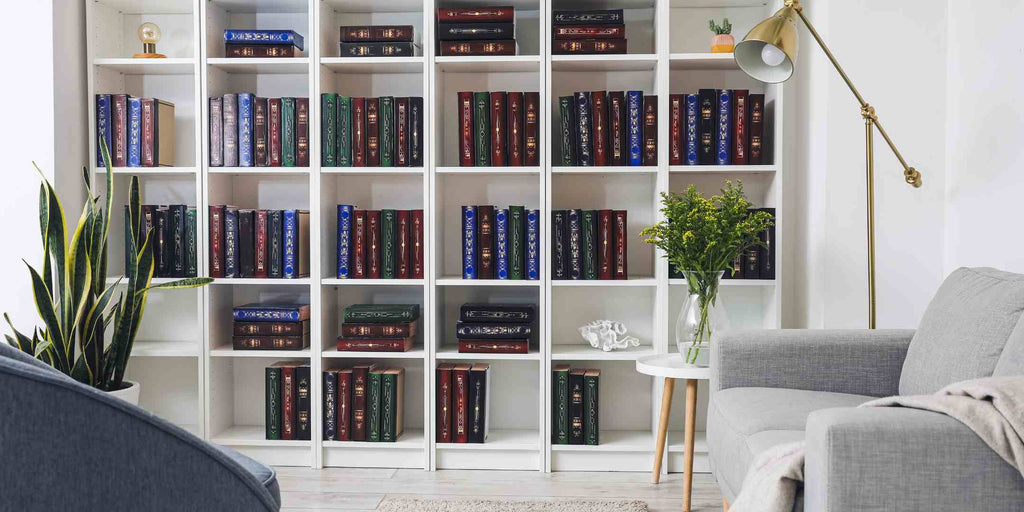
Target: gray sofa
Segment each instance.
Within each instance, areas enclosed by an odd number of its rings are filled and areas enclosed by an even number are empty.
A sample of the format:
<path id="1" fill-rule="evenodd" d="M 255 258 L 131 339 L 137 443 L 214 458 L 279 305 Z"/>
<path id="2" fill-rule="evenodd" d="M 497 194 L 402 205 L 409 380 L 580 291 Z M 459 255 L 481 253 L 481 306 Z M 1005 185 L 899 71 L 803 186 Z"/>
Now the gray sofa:
<path id="1" fill-rule="evenodd" d="M 781 443 L 806 440 L 805 480 L 795 511 L 1024 511 L 1024 480 L 1018 471 L 1000 458 L 969 429 L 950 417 L 925 411 L 896 408 L 855 409 L 856 405 L 876 397 L 933 393 L 945 385 L 957 381 L 988 376 L 1024 375 L 1024 276 L 986 268 L 960 268 L 944 281 L 927 309 L 917 330 L 813 330 L 735 331 L 724 334 L 712 349 L 713 373 L 707 424 L 707 441 L 712 470 L 727 501 L 734 500 L 754 459 L 764 450 Z"/>
<path id="2" fill-rule="evenodd" d="M 88 511 L 279 511 L 280 497 L 275 470 L 234 451 L 212 445 L 139 408 L 77 382 L 0 341 L 0 511 L 46 511 L 65 510 Z"/>

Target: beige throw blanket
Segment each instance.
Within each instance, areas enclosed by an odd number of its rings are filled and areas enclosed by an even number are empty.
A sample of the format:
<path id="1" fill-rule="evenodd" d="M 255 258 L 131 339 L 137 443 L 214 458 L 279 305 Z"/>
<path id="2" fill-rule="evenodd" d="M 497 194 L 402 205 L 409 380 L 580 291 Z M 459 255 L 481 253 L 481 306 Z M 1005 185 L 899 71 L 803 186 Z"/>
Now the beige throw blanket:
<path id="1" fill-rule="evenodd" d="M 1003 459 L 1024 475 L 1024 377 L 993 377 L 960 382 L 949 385 L 933 395 L 897 396 L 871 400 L 860 407 L 906 407 L 931 411 L 947 415 L 961 422 L 973 431 Z M 757 458 L 748 473 L 741 492 L 730 508 L 730 512 L 791 512 L 803 477 L 804 459 L 804 442 L 779 445 L 767 450 Z"/>

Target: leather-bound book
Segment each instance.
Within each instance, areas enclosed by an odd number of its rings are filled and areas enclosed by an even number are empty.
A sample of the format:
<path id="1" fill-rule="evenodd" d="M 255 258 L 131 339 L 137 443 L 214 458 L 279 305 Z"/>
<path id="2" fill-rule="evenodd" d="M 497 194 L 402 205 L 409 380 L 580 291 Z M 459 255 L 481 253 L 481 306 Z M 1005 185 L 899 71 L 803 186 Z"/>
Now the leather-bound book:
<path id="1" fill-rule="evenodd" d="M 516 55 L 516 41 L 511 40 L 479 41 L 441 41 L 440 45 L 439 56 L 445 56 L 498 55 Z"/>
<path id="2" fill-rule="evenodd" d="M 268 268 L 267 277 L 272 278 L 280 278 L 283 274 L 283 257 L 284 251 L 283 228 L 284 223 L 283 218 L 283 211 L 279 210 L 272 210 L 268 212 Z"/>
<path id="3" fill-rule="evenodd" d="M 473 118 L 474 126 L 475 166 L 491 166 L 491 144 L 492 136 L 490 123 L 491 115 L 491 107 L 490 96 L 488 92 L 474 92 L 474 105 Z"/>
<path id="4" fill-rule="evenodd" d="M 774 222 L 775 218 L 775 208 L 763 208 L 759 210 L 769 213 L 772 217 L 773 223 L 769 228 L 759 234 L 759 238 L 764 246 L 758 248 L 759 253 L 758 257 L 759 263 L 759 279 L 775 279 L 776 275 L 775 263 L 776 245 L 775 235 L 776 229 Z"/>
<path id="5" fill-rule="evenodd" d="M 734 165 L 746 165 L 748 161 L 749 133 L 748 127 L 749 119 L 749 91 L 738 89 L 733 91 L 732 98 L 732 114 L 733 114 L 731 146 L 732 146 L 731 156 L 731 160 Z"/>
<path id="6" fill-rule="evenodd" d="M 268 103 L 267 98 L 256 97 L 253 102 L 254 118 L 254 131 L 253 135 L 254 147 L 254 163 L 256 166 L 263 167 L 269 166 L 268 128 L 267 124 L 268 116 Z"/>
<path id="7" fill-rule="evenodd" d="M 223 98 L 219 96 L 209 98 L 210 133 L 209 137 L 210 155 L 210 159 L 209 163 L 211 167 L 219 167 L 224 165 L 223 114 L 222 106 L 223 104 Z"/>
<path id="8" fill-rule="evenodd" d="M 593 91 L 591 97 L 593 132 L 592 136 L 593 140 L 593 157 L 595 166 L 603 166 L 607 165 L 608 130 L 608 121 L 606 91 Z"/>
<path id="9" fill-rule="evenodd" d="M 526 236 L 525 229 L 526 220 L 525 217 L 525 209 L 523 206 L 509 205 L 508 231 L 509 247 L 508 255 L 509 265 L 509 277 L 513 280 L 525 279 Z"/>
<path id="10" fill-rule="evenodd" d="M 536 304 L 486 303 L 464 303 L 460 308 L 459 321 L 466 323 L 493 323 L 497 322 L 514 323 L 533 323 L 536 319 Z"/>
<path id="11" fill-rule="evenodd" d="M 499 321 L 491 323 L 479 323 L 463 322 L 459 321 L 456 327 L 456 338 L 461 339 L 492 340 L 493 339 L 529 339 L 533 332 L 533 328 L 531 324 L 527 323 L 507 323 Z"/>
<path id="12" fill-rule="evenodd" d="M 411 212 L 411 229 L 410 233 L 411 265 L 411 279 L 423 279 L 424 275 L 424 249 L 425 245 L 424 230 L 424 213 L 422 209 L 418 209 Z"/>
<path id="13" fill-rule="evenodd" d="M 225 259 L 224 258 L 224 205 L 210 205 L 209 209 L 210 215 L 209 226 L 210 250 L 209 248 L 210 268 L 210 276 L 214 278 L 221 278 L 225 277 L 224 270 Z"/>
<path id="14" fill-rule="evenodd" d="M 239 160 L 238 165 L 242 167 L 251 167 L 255 166 L 254 159 L 254 95 L 250 93 L 240 93 L 237 95 L 238 105 L 238 142 Z"/>
<path id="15" fill-rule="evenodd" d="M 358 323 L 346 322 L 342 324 L 341 337 L 348 339 L 363 338 L 404 338 L 413 337 L 417 334 L 418 326 L 418 321 L 414 320 L 407 323 Z"/>
<path id="16" fill-rule="evenodd" d="M 581 244 L 582 258 L 583 278 L 587 280 L 594 280 L 598 279 L 597 247 L 598 243 L 597 229 L 598 225 L 598 212 L 595 210 L 582 210 L 582 240 Z"/>
<path id="17" fill-rule="evenodd" d="M 281 99 L 281 165 L 287 167 L 294 167 L 296 164 L 296 103 L 294 97 L 285 97 Z"/>
<path id="18" fill-rule="evenodd" d="M 732 91 L 728 89 L 719 89 L 716 94 L 716 127 L 715 145 L 716 159 L 715 163 L 718 165 L 727 165 L 731 164 L 731 156 L 733 148 L 732 134 L 733 116 L 732 108 L 733 104 L 732 99 Z"/>
<path id="19" fill-rule="evenodd" d="M 643 133 L 643 165 L 648 166 L 656 166 L 658 162 L 657 140 L 658 134 L 657 119 L 658 103 L 658 99 L 656 95 L 644 96 Z"/>
<path id="20" fill-rule="evenodd" d="M 410 135 L 410 101 L 409 97 L 397 97 L 395 100 L 395 138 L 394 140 L 395 166 L 406 167 L 410 166 L 410 153 L 409 149 Z"/>
<path id="21" fill-rule="evenodd" d="M 241 336 L 237 335 L 232 337 L 233 350 L 302 350 L 309 347 L 309 332 L 303 334 L 286 336 L 282 335 Z"/>
<path id="22" fill-rule="evenodd" d="M 267 239 L 268 241 L 268 214 L 267 210 L 257 210 L 255 214 L 254 239 L 255 239 L 254 264 L 254 277 L 259 278 L 266 278 L 268 275 L 268 256 L 267 252 L 268 246 Z"/>
<path id="23" fill-rule="evenodd" d="M 372 279 L 380 279 L 382 271 L 381 250 L 382 246 L 380 210 L 366 210 L 366 261 L 367 273 L 366 277 Z"/>
<path id="24" fill-rule="evenodd" d="M 552 49 L 552 54 L 623 54 L 627 53 L 627 39 L 609 39 L 607 40 L 557 40 L 553 42 Z"/>
<path id="25" fill-rule="evenodd" d="M 352 402 L 351 441 L 367 441 L 367 395 L 370 365 L 368 364 L 361 364 L 352 366 Z"/>
<path id="26" fill-rule="evenodd" d="M 570 369 L 569 365 L 561 364 L 553 366 L 552 371 L 552 409 L 551 413 L 552 421 L 552 437 L 551 442 L 554 444 L 569 444 L 569 414 L 568 410 L 569 402 L 569 375 Z"/>
<path id="27" fill-rule="evenodd" d="M 396 156 L 396 114 L 396 106 L 395 97 L 391 96 L 383 96 L 378 99 L 379 144 L 380 160 L 380 166 L 385 167 L 394 167 Z"/>
<path id="28" fill-rule="evenodd" d="M 282 165 L 282 147 L 281 98 L 268 98 L 268 135 L 269 157 L 269 166 L 274 167 L 278 167 Z M 228 127 L 225 123 L 225 138 Z M 227 166 L 227 157 L 225 163 Z"/>
<path id="29" fill-rule="evenodd" d="M 554 40 L 561 40 L 578 39 L 582 40 L 605 39 L 621 39 L 625 38 L 625 27 L 622 23 L 617 25 L 566 25 L 554 26 L 552 31 Z"/>
<path id="30" fill-rule="evenodd" d="M 584 375 L 584 434 L 585 444 L 590 445 L 599 445 L 599 386 L 600 370 L 594 369 L 587 369 Z"/>
<path id="31" fill-rule="evenodd" d="M 326 369 L 322 372 L 323 384 L 323 408 L 322 433 L 324 441 L 332 441 L 337 440 L 337 369 Z"/>
<path id="32" fill-rule="evenodd" d="M 474 92 L 458 92 L 459 126 L 459 144 L 460 166 L 475 166 L 474 123 L 473 117 L 474 107 Z"/>
<path id="33" fill-rule="evenodd" d="M 524 130 L 524 150 L 525 154 L 524 161 L 525 166 L 539 166 L 539 117 L 540 113 L 539 98 L 539 92 L 524 92 L 524 109 L 525 113 Z"/>
<path id="34" fill-rule="evenodd" d="M 352 97 L 351 102 L 352 146 L 352 156 L 353 166 L 359 167 L 367 166 L 366 143 L 367 136 L 366 99 L 361 97 Z"/>
<path id="35" fill-rule="evenodd" d="M 168 249 L 170 253 L 170 265 L 168 277 L 185 277 L 185 225 L 186 205 L 170 205 L 168 209 L 168 222 L 169 244 Z"/>
<path id="36" fill-rule="evenodd" d="M 621 166 L 626 164 L 627 147 L 626 136 L 627 126 L 626 105 L 624 91 L 612 91 L 607 94 L 608 106 L 609 127 L 608 142 L 608 164 L 612 166 Z"/>
<path id="37" fill-rule="evenodd" d="M 615 231 L 613 215 L 613 211 L 609 209 L 598 210 L 598 279 L 605 280 L 613 280 L 615 263 L 615 252 L 614 248 L 615 240 Z"/>
<path id="38" fill-rule="evenodd" d="M 234 58 L 277 58 L 302 57 L 302 51 L 296 46 L 289 44 L 274 45 L 266 44 L 225 44 L 225 57 Z"/>
<path id="39" fill-rule="evenodd" d="M 265 436 L 267 440 L 279 440 L 281 437 L 281 419 L 282 415 L 281 392 L 281 384 L 282 372 L 280 367 L 270 366 L 265 369 Z"/>
<path id="40" fill-rule="evenodd" d="M 337 370 L 337 440 L 342 441 L 351 441 L 352 429 L 353 385 L 353 370 L 349 368 Z"/>
<path id="41" fill-rule="evenodd" d="M 471 364 L 457 364 L 453 369 L 453 442 L 460 443 L 467 443 L 469 432 L 469 373 L 471 368 Z"/>
<path id="42" fill-rule="evenodd" d="M 423 143 L 425 135 L 424 128 L 424 117 L 426 114 L 424 110 L 423 97 L 411 97 L 409 109 L 409 165 L 415 167 L 419 167 L 423 166 Z"/>
<path id="43" fill-rule="evenodd" d="M 714 165 L 716 160 L 715 143 L 715 129 L 717 124 L 716 91 L 713 89 L 700 89 L 698 93 L 698 106 L 699 110 L 698 125 L 698 165 Z"/>
<path id="44" fill-rule="evenodd" d="M 437 37 L 439 41 L 489 40 L 507 40 L 515 38 L 515 24 L 509 22 L 461 23 L 439 22 L 437 26 Z"/>
<path id="45" fill-rule="evenodd" d="M 223 165 L 227 167 L 234 167 L 239 165 L 238 154 L 238 108 L 237 95 L 229 93 L 222 96 L 222 103 L 223 125 L 222 129 L 224 158 Z M 280 105 L 278 102 L 278 113 L 280 110 Z"/>
<path id="46" fill-rule="evenodd" d="M 567 210 L 552 210 L 551 233 L 551 275 L 553 280 L 563 280 L 568 279 L 568 253 L 567 249 L 568 245 L 568 214 Z"/>
<path id="47" fill-rule="evenodd" d="M 341 57 L 409 57 L 414 56 L 416 45 L 411 42 L 360 42 L 356 43 L 342 42 L 339 47 Z"/>
<path id="48" fill-rule="evenodd" d="M 764 94 L 748 94 L 750 112 L 749 116 L 749 140 L 748 163 L 752 165 L 760 165 L 767 162 L 764 156 L 765 147 L 764 142 L 764 124 Z"/>
<path id="49" fill-rule="evenodd" d="M 366 278 L 367 274 L 366 264 L 367 264 L 366 252 L 367 226 L 367 218 L 365 210 L 354 210 L 353 217 L 353 238 L 352 261 L 352 277 L 357 279 Z"/>
<path id="50" fill-rule="evenodd" d="M 620 25 L 624 23 L 624 14 L 623 9 L 606 9 L 602 10 L 598 9 L 584 10 L 572 9 L 574 10 L 555 10 L 553 16 L 552 24 L 555 26 L 570 25 Z"/>
<path id="51" fill-rule="evenodd" d="M 255 211 L 251 209 L 240 209 L 238 212 L 238 242 L 239 264 L 239 277 L 244 278 L 251 278 L 255 277 L 255 242 L 254 235 Z"/>
<path id="52" fill-rule="evenodd" d="M 458 349 L 459 353 L 507 354 L 527 354 L 529 351 L 529 340 L 472 340 L 460 339 L 458 342 Z"/>
<path id="53" fill-rule="evenodd" d="M 524 125 L 525 121 L 524 110 L 524 96 L 522 92 L 507 92 L 507 149 L 506 154 L 508 166 L 523 166 L 525 159 L 524 136 Z"/>
<path id="54" fill-rule="evenodd" d="M 462 249 L 462 261 L 463 279 L 478 279 L 477 271 L 478 259 L 477 252 L 478 248 L 477 241 L 477 207 L 473 205 L 463 205 L 462 210 L 461 235 Z"/>
<path id="55" fill-rule="evenodd" d="M 469 381 L 470 386 L 469 401 L 470 424 L 468 441 L 472 443 L 484 443 L 488 430 L 487 419 L 487 394 L 489 365 L 483 362 L 471 365 Z"/>
<path id="56" fill-rule="evenodd" d="M 683 119 L 685 95 L 681 94 L 670 94 L 669 99 L 669 165 L 683 165 L 685 153 L 683 135 Z"/>
<path id="57" fill-rule="evenodd" d="M 112 146 L 108 150 L 110 153 L 113 167 L 125 167 L 127 162 L 127 134 L 128 130 L 127 121 L 127 101 L 128 95 L 124 94 L 115 94 L 111 96 L 111 118 L 110 122 Z"/>
<path id="58" fill-rule="evenodd" d="M 507 93 L 503 91 L 490 92 L 490 107 L 491 165 L 494 166 L 507 166 L 508 129 L 507 110 Z"/>
<path id="59" fill-rule="evenodd" d="M 369 26 L 340 26 L 340 42 L 352 42 L 413 41 L 414 29 L 413 25 L 373 25 Z"/>
<path id="60" fill-rule="evenodd" d="M 477 279 L 493 279 L 495 266 L 494 239 L 494 207 L 491 205 L 481 205 L 477 207 L 477 254 L 478 258 L 477 269 Z"/>
<path id="61" fill-rule="evenodd" d="M 497 7 L 476 7 L 454 8 L 437 8 L 437 18 L 438 22 L 505 22 L 514 20 L 514 7 L 508 6 L 501 6 Z"/>
<path id="62" fill-rule="evenodd" d="M 575 105 L 574 96 L 563 96 L 559 98 L 559 108 L 560 144 L 561 156 L 560 165 L 565 166 L 574 166 L 577 164 L 576 151 L 576 130 L 574 116 Z"/>
<path id="63" fill-rule="evenodd" d="M 261 321 L 249 322 L 239 321 L 233 322 L 233 336 L 300 336 L 309 333 L 309 320 L 304 320 L 297 322 L 287 322 L 283 321 L 275 322 L 267 322 Z"/>
<path id="64" fill-rule="evenodd" d="M 297 394 L 296 363 L 287 363 L 281 367 L 282 373 L 282 426 L 281 439 L 286 440 L 290 440 L 297 439 L 297 421 L 296 408 Z"/>
<path id="65" fill-rule="evenodd" d="M 590 102 L 591 104 L 591 96 L 590 92 L 576 92 L 574 95 L 574 116 L 576 124 L 576 161 L 578 166 L 593 166 L 592 120 Z"/>
<path id="66" fill-rule="evenodd" d="M 452 373 L 455 365 L 448 363 L 439 363 L 436 368 L 436 442 L 441 443 L 450 443 L 453 439 L 452 424 L 453 402 L 453 378 Z"/>
<path id="67" fill-rule="evenodd" d="M 411 221 L 411 210 L 397 210 L 397 217 L 395 241 L 396 255 L 396 264 L 395 279 L 408 279 L 410 275 L 411 259 L 410 241 Z"/>
<path id="68" fill-rule="evenodd" d="M 414 337 L 407 337 L 403 338 L 338 338 L 337 343 L 337 351 L 343 351 L 368 352 L 407 352 L 412 349 L 414 342 Z"/>
<path id="69" fill-rule="evenodd" d="M 333 152 L 335 156 L 334 165 L 341 167 L 349 167 L 353 165 L 352 158 L 352 108 L 351 97 L 343 96 L 337 96 L 335 114 L 333 121 L 333 134 L 324 129 L 322 133 L 329 137 L 320 143 L 324 145 L 332 144 L 335 149 L 323 148 L 328 154 Z M 330 108 L 330 104 L 326 104 L 324 108 Z M 329 114 L 324 121 L 330 120 Z"/>
<path id="70" fill-rule="evenodd" d="M 301 167 L 309 166 L 309 98 L 295 98 L 296 110 L 296 152 L 295 165 Z"/>
<path id="71" fill-rule="evenodd" d="M 155 135 L 157 121 L 156 118 L 157 115 L 156 102 L 153 98 L 144 98 L 141 100 L 142 108 L 142 136 L 141 143 L 142 167 L 152 167 L 156 166 Z"/>
<path id="72" fill-rule="evenodd" d="M 366 122 L 365 120 L 366 160 L 366 166 L 371 167 L 376 167 L 381 165 L 380 115 L 379 112 L 379 98 L 366 98 L 365 101 Z"/>
<path id="73" fill-rule="evenodd" d="M 394 279 L 397 269 L 397 211 L 393 209 L 381 209 L 380 214 L 381 235 L 380 242 L 381 278 L 386 279 Z"/>
<path id="74" fill-rule="evenodd" d="M 569 403 L 568 407 L 569 427 L 568 444 L 572 445 L 576 444 L 580 445 L 584 444 L 584 383 L 585 369 L 573 369 L 569 371 L 568 383 L 569 389 Z"/>
<path id="75" fill-rule="evenodd" d="M 624 280 L 628 279 L 627 242 L 627 212 L 624 210 L 614 210 L 614 279 L 619 280 Z"/>
<path id="76" fill-rule="evenodd" d="M 567 253 L 568 278 L 572 280 L 579 280 L 583 279 L 582 256 L 582 211 L 578 209 L 568 210 L 567 223 L 568 244 Z"/>

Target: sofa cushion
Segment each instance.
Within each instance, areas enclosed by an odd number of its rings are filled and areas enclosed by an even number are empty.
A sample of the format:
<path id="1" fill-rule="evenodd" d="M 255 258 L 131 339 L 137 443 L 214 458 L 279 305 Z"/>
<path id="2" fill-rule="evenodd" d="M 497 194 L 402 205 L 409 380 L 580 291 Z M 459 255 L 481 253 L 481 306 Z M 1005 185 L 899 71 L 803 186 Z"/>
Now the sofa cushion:
<path id="1" fill-rule="evenodd" d="M 281 502 L 279 485 L 276 477 L 276 473 L 274 469 L 236 451 L 229 448 L 217 445 L 212 445 L 214 446 L 245 469 L 249 473 L 268 491 L 279 506 Z"/>
<path id="2" fill-rule="evenodd" d="M 1020 376 L 1024 375 L 1024 314 L 1022 314 L 1015 328 L 1009 337 L 994 370 L 993 375 L 998 377 L 1007 376 Z"/>
<path id="3" fill-rule="evenodd" d="M 900 380 L 899 391 L 901 395 L 930 394 L 953 382 L 991 376 L 1002 353 L 1010 334 L 1016 326 L 1024 309 L 1024 275 L 1005 272 L 989 268 L 960 268 L 947 277 L 928 306 L 908 349 Z"/>

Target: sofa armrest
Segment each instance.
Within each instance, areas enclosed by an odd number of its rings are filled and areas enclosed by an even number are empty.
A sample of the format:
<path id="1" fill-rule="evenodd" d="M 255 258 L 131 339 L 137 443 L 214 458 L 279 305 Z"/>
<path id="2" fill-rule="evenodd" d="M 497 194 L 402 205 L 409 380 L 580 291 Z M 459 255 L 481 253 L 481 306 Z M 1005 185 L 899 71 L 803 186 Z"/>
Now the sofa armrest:
<path id="1" fill-rule="evenodd" d="M 712 344 L 712 391 L 736 387 L 774 387 L 878 396 L 897 395 L 900 373 L 914 330 L 738 330 L 723 332 Z"/>
<path id="2" fill-rule="evenodd" d="M 810 415 L 807 422 L 804 496 L 805 510 L 814 512 L 913 510 L 944 511 L 986 510 L 1019 510 L 1024 502 L 1024 480 L 1019 472 L 1001 458 L 967 427 L 953 418 L 934 412 L 898 407 L 822 409 Z"/>

